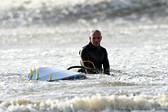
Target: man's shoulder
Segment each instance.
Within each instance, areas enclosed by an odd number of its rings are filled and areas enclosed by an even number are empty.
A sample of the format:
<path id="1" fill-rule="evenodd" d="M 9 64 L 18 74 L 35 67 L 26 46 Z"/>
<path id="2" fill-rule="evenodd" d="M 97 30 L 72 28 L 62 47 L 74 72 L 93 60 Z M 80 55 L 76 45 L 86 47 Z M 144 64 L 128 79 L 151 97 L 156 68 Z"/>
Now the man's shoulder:
<path id="1" fill-rule="evenodd" d="M 84 46 L 83 45 L 82 50 L 84 49 L 88 49 L 89 48 L 89 44 L 88 44 Z"/>
<path id="2" fill-rule="evenodd" d="M 79 53 L 80 55 L 82 51 L 83 53 L 88 51 L 89 47 L 88 44 L 84 46 L 83 45 L 82 49 L 80 49 Z"/>
<path id="3" fill-rule="evenodd" d="M 102 46 L 100 46 L 101 49 L 106 51 L 106 48 Z"/>

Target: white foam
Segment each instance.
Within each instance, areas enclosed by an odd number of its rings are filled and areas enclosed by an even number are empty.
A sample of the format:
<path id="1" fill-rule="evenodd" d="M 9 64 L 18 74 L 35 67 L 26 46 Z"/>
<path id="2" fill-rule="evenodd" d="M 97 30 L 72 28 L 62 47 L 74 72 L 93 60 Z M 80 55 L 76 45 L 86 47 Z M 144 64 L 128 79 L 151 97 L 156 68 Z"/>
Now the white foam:
<path id="1" fill-rule="evenodd" d="M 4 110 L 4 109 L 10 111 L 16 111 L 20 112 L 25 111 L 38 111 L 36 112 L 45 111 L 62 111 L 66 112 L 73 111 L 77 112 L 81 111 L 83 112 L 90 111 L 88 112 L 95 111 L 102 112 L 106 110 L 110 111 L 115 110 L 125 110 L 129 111 L 136 110 L 154 110 L 152 109 L 159 110 L 168 110 L 168 103 L 166 99 L 168 98 L 167 95 L 153 96 L 140 95 L 136 96 L 127 96 L 123 95 L 119 96 L 115 95 L 109 96 L 105 96 L 95 95 L 97 96 L 87 97 L 83 97 L 81 98 L 77 97 L 70 99 L 66 99 L 65 101 L 53 100 L 43 100 L 35 101 L 23 99 L 17 99 L 2 101 L 0 105 L 1 109 Z"/>

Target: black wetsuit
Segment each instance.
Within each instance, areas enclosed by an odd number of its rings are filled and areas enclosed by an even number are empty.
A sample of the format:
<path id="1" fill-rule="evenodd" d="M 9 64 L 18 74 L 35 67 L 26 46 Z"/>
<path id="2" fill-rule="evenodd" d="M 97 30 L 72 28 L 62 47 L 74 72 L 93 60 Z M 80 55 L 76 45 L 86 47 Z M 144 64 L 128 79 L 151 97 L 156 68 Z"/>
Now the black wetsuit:
<path id="1" fill-rule="evenodd" d="M 90 43 L 85 46 L 83 48 L 80 52 L 80 54 L 82 61 L 84 61 L 88 60 L 94 63 L 94 64 L 96 68 L 97 69 L 102 71 L 103 70 L 105 74 L 109 74 L 110 65 L 109 64 L 107 53 L 106 49 L 104 47 L 100 46 L 97 47 L 93 45 Z M 87 64 L 83 64 L 88 67 L 92 68 L 94 67 L 90 64 L 92 63 L 85 63 Z M 88 70 L 85 72 L 90 73 L 95 73 L 93 72 Z M 103 64 L 103 68 L 102 70 L 102 66 Z"/>

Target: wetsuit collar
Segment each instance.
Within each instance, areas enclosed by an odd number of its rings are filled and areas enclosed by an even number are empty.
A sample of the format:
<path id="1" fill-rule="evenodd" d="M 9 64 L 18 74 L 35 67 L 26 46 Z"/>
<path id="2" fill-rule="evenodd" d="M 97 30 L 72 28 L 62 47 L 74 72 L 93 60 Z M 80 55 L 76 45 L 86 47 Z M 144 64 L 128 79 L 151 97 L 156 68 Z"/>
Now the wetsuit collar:
<path id="1" fill-rule="evenodd" d="M 101 46 L 99 45 L 100 46 L 95 46 L 90 42 L 89 41 L 89 46 L 93 48 L 94 49 L 96 49 Z"/>

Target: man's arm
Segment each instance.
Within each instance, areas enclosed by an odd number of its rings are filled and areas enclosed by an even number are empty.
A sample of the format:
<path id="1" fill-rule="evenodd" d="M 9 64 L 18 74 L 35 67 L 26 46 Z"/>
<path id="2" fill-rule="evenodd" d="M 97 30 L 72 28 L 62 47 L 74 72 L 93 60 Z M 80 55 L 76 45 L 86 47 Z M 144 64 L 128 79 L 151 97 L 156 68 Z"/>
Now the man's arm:
<path id="1" fill-rule="evenodd" d="M 104 73 L 110 75 L 110 67 L 109 63 L 108 56 L 106 49 L 105 48 L 105 53 L 104 57 L 103 64 Z"/>
<path id="2" fill-rule="evenodd" d="M 88 60 L 87 51 L 86 49 L 82 48 L 82 50 L 80 52 L 80 56 L 82 61 Z"/>

